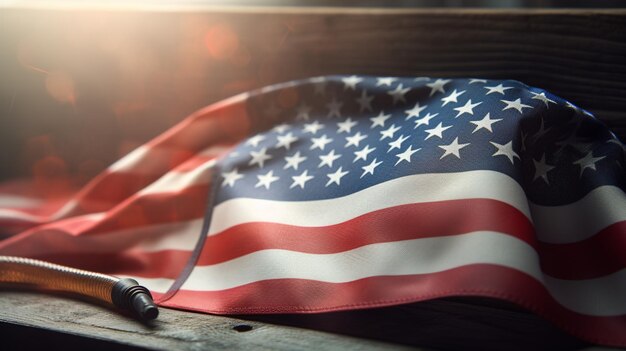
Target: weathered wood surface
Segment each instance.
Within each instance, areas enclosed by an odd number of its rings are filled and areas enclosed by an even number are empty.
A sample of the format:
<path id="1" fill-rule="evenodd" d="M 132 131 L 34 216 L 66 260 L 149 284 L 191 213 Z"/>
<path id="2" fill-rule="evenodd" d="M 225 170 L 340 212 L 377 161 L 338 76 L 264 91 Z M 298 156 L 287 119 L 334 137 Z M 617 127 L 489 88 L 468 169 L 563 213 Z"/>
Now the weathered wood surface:
<path id="1" fill-rule="evenodd" d="M 516 79 L 551 91 L 589 110 L 608 123 L 625 140 L 626 133 L 626 10 L 529 10 L 507 11 L 469 10 L 289 9 L 234 9 L 207 8 L 196 11 L 62 10 L 3 9 L 0 13 L 0 77 L 0 149 L 14 152 L 0 154 L 0 164 L 13 166 L 4 170 L 5 177 L 29 172 L 43 147 L 31 138 L 44 136 L 52 149 L 64 159 L 71 171 L 79 170 L 89 176 L 148 139 L 160 133 L 196 109 L 242 91 L 281 81 L 326 74 L 353 74 Z M 62 92 L 52 95 L 55 84 Z"/>
<path id="2" fill-rule="evenodd" d="M 0 290 L 0 335 L 6 343 L 7 336 L 7 325 L 35 328 L 22 333 L 27 337 L 41 331 L 50 331 L 87 337 L 91 340 L 101 340 L 111 343 L 111 349 L 116 343 L 156 350 L 268 349 L 275 350 L 359 350 L 420 348 L 451 350 L 572 350 L 584 347 L 584 343 L 562 332 L 548 322 L 510 304 L 491 300 L 462 298 L 430 301 L 414 304 L 369 310 L 303 315 L 267 315 L 227 317 L 193 313 L 162 308 L 159 318 L 152 325 L 145 325 L 105 307 L 60 296 Z M 42 336 L 41 341 L 50 339 Z"/>
<path id="3" fill-rule="evenodd" d="M 102 340 L 109 342 L 109 349 L 115 349 L 117 343 L 154 350 L 339 350 L 377 350 L 383 348 L 391 350 L 413 349 L 410 347 L 304 329 L 276 325 L 255 321 L 193 313 L 161 308 L 159 318 L 150 324 L 143 324 L 133 319 L 115 312 L 105 307 L 61 297 L 22 292 L 13 292 L 1 291 L 0 296 L 0 336 L 7 329 L 3 324 L 19 325 Z M 9 335 L 4 335 L 0 345 L 6 346 Z M 21 341 L 32 343 L 29 339 Z M 47 338 L 42 338 L 41 342 L 45 342 Z M 40 344 L 42 349 L 47 345 Z"/>

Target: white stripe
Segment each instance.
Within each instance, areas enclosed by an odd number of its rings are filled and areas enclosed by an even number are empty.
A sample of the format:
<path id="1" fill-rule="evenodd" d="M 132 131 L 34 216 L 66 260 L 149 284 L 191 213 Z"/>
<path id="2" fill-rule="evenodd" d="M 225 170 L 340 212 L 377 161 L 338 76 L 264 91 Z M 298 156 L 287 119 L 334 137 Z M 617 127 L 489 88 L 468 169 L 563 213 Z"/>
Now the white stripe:
<path id="1" fill-rule="evenodd" d="M 169 172 L 150 185 L 139 192 L 139 195 L 173 192 L 178 192 L 195 185 L 208 184 L 210 177 L 210 173 L 209 169 L 215 165 L 216 161 L 214 158 L 205 162 L 192 170 L 185 172 L 179 172 L 173 171 Z"/>
<path id="2" fill-rule="evenodd" d="M 195 247 L 200 237 L 202 228 L 203 218 L 191 221 L 158 225 L 134 230 L 134 232 L 151 232 L 154 237 L 139 243 L 135 248 L 140 251 L 147 252 L 156 252 L 164 250 L 185 250 L 192 251 Z M 125 232 L 131 232 L 130 229 Z M 119 231 L 117 234 L 121 237 Z M 130 233 L 126 235 L 130 237 Z"/>
<path id="3" fill-rule="evenodd" d="M 28 214 L 18 210 L 6 209 L 0 209 L 0 221 L 16 221 L 33 222 L 37 222 L 41 221 L 42 217 L 34 215 Z"/>
<path id="4" fill-rule="evenodd" d="M 606 227 L 617 222 L 626 221 L 626 194 L 619 188 L 612 186 L 603 186 L 595 189 L 580 200 L 571 204 L 563 206 L 542 206 L 534 204 L 530 205 L 533 220 L 537 229 L 537 236 L 539 240 L 547 243 L 562 244 L 571 243 L 587 239 Z"/>
<path id="5" fill-rule="evenodd" d="M 186 154 L 186 150 L 179 148 L 162 146 L 162 145 L 152 147 L 147 145 L 142 145 L 129 153 L 110 166 L 109 165 L 108 172 L 113 173 L 128 173 L 148 175 L 162 174 L 171 169 L 170 161 L 178 154 Z"/>
<path id="6" fill-rule="evenodd" d="M 33 198 L 4 194 L 0 195 L 0 196 L 0 207 L 19 208 L 35 208 L 42 204 L 42 200 Z"/>
<path id="7" fill-rule="evenodd" d="M 73 199 L 71 199 L 51 216 L 48 220 L 57 220 L 63 218 L 67 216 L 78 207 L 79 204 L 77 200 Z"/>
<path id="8" fill-rule="evenodd" d="M 516 208 L 530 218 L 530 213 L 525 195 L 519 184 L 507 175 L 492 171 L 471 171 L 458 173 L 428 174 L 412 175 L 391 180 L 343 197 L 325 200 L 293 202 L 240 198 L 226 201 L 215 207 L 210 229 L 209 235 L 215 234 L 235 225 L 252 222 L 268 222 L 302 226 L 324 226 L 337 224 L 370 212 L 390 207 L 414 203 L 477 198 L 484 198 L 502 201 Z"/>
<path id="9" fill-rule="evenodd" d="M 137 169 L 136 165 L 143 159 L 145 158 L 149 151 L 153 151 L 155 150 L 143 145 L 138 147 L 117 161 L 108 168 L 110 172 L 123 172 L 131 170 L 136 171 L 141 171 L 141 169 Z"/>
<path id="10" fill-rule="evenodd" d="M 537 262 L 536 252 L 527 244 L 510 236 L 489 232 L 475 232 L 468 234 L 431 238 L 427 238 L 372 244 L 339 253 L 325 254 L 315 254 L 276 249 L 262 250 L 224 262 L 212 265 L 195 267 L 192 273 L 182 288 L 188 290 L 205 290 L 214 291 L 232 288 L 257 281 L 272 279 L 306 279 L 334 283 L 343 283 L 373 276 L 424 274 L 442 271 L 474 263 L 487 263 L 518 267 L 522 267 L 536 277 L 541 275 Z"/>
<path id="11" fill-rule="evenodd" d="M 199 152 L 197 156 L 211 157 L 215 157 L 220 156 L 231 150 L 234 147 L 231 145 L 216 145 L 207 148 Z"/>
<path id="12" fill-rule="evenodd" d="M 274 249 L 255 252 L 229 261 L 213 265 L 196 267 L 181 289 L 196 291 L 218 291 L 268 279 L 303 279 L 335 283 L 342 283 L 375 276 L 392 276 L 434 273 L 473 264 L 492 264 L 508 267 L 526 273 L 544 284 L 556 300 L 572 311 L 595 316 L 621 315 L 626 313 L 626 270 L 602 278 L 582 281 L 568 281 L 545 277 L 540 269 L 538 254 L 527 243 L 508 235 L 482 231 L 453 236 L 419 239 L 373 244 L 340 253 L 328 254 L 313 254 Z"/>
<path id="13" fill-rule="evenodd" d="M 626 314 L 626 299 L 624 299 L 626 292 L 626 268 L 611 274 L 597 278 L 585 280 L 566 280 L 558 279 L 545 275 L 545 282 L 553 297 L 563 305 L 579 313 L 596 316 L 614 316 Z"/>

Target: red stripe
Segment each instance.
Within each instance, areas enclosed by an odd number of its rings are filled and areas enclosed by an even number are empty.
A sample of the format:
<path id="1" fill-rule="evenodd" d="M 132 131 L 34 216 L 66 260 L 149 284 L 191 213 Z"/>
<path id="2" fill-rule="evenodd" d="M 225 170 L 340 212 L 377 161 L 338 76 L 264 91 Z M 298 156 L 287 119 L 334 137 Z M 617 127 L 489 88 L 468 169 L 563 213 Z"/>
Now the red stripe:
<path id="1" fill-rule="evenodd" d="M 191 254 L 191 251 L 170 250 L 157 252 L 139 252 L 130 250 L 117 253 L 93 254 L 66 254 L 46 255 L 31 257 L 42 260 L 75 268 L 81 269 L 114 275 L 125 275 L 149 278 L 164 278 L 175 279 L 179 276 L 186 264 Z"/>
<path id="2" fill-rule="evenodd" d="M 257 251 L 269 249 L 279 249 L 318 254 L 340 252 L 375 243 L 452 235 L 484 230 L 494 231 L 514 236 L 539 250 L 542 271 L 553 277 L 563 279 L 588 279 L 606 275 L 626 267 L 626 260 L 619 252 L 619 248 L 626 244 L 623 234 L 626 224 L 622 222 L 612 225 L 593 237 L 583 242 L 572 244 L 548 244 L 536 242 L 531 224 L 519 211 L 507 204 L 498 201 L 485 199 L 474 199 L 405 205 L 384 209 L 330 227 L 298 227 L 272 223 L 249 223 L 236 226 L 217 235 L 208 237 L 198 261 L 197 265 L 210 265 L 230 260 Z M 208 187 L 195 187 L 176 194 L 154 194 L 139 198 L 94 225 L 70 220 L 53 223 L 40 232 L 30 233 L 29 238 L 22 236 L 10 239 L 0 244 L 0 250 L 7 253 L 16 252 L 27 256 L 33 241 L 42 240 L 52 249 L 68 252 L 90 252 L 95 244 L 103 246 L 107 235 L 90 245 L 79 236 L 92 236 L 122 229 L 139 228 L 148 225 L 185 221 L 202 217 Z M 141 241 L 146 238 L 133 238 Z"/>
<path id="3" fill-rule="evenodd" d="M 613 224 L 605 228 L 595 235 L 583 241 L 567 244 L 557 244 L 539 243 L 542 270 L 551 276 L 563 279 L 589 279 L 604 275 L 608 275 L 626 267 L 626 256 L 623 251 L 626 246 L 626 221 L 622 221 Z"/>
<path id="4" fill-rule="evenodd" d="M 84 231 L 82 234 L 93 235 L 124 229 L 135 228 L 151 225 L 184 221 L 200 218 L 204 215 L 208 195 L 210 188 L 209 184 L 189 187 L 177 192 L 159 193 L 133 196 L 121 205 L 108 213 L 105 218 L 97 223 L 92 227 Z"/>
<path id="5" fill-rule="evenodd" d="M 30 248 L 39 247 L 45 242 L 48 248 L 54 251 L 62 250 L 64 245 L 67 246 L 76 236 L 91 236 L 105 234 L 115 231 L 169 223 L 182 222 L 200 218 L 204 215 L 210 185 L 203 185 L 186 188 L 179 192 L 162 193 L 162 194 L 135 195 L 115 209 L 106 213 L 103 219 L 93 222 L 89 218 L 81 217 L 58 221 L 23 232 L 0 242 L 0 253 L 11 254 L 19 252 L 23 255 L 27 255 Z M 65 240 L 54 241 L 55 236 Z M 74 239 L 78 243 L 81 239 Z"/>
<path id="6" fill-rule="evenodd" d="M 256 251 L 268 249 L 282 249 L 317 254 L 336 253 L 375 243 L 454 235 L 478 231 L 493 231 L 513 236 L 531 245 L 539 252 L 542 271 L 553 277 L 563 279 L 587 279 L 606 275 L 626 267 L 626 256 L 621 254 L 620 248 L 626 247 L 626 223 L 620 222 L 605 229 L 600 234 L 580 243 L 550 245 L 537 242 L 532 225 L 520 211 L 503 202 L 487 199 L 469 199 L 405 205 L 379 210 L 336 225 L 325 227 L 302 227 L 271 223 L 257 222 L 237 225 L 207 239 L 197 265 L 210 265 L 230 260 Z"/>
<path id="7" fill-rule="evenodd" d="M 161 174 L 156 173 L 154 174 L 113 173 L 106 171 L 99 175 L 96 179 L 87 185 L 76 198 L 78 205 L 76 210 L 71 213 L 71 215 L 102 212 L 108 210 L 139 191 L 159 178 Z"/>
<path id="8" fill-rule="evenodd" d="M 553 322 L 574 335 L 591 342 L 616 346 L 626 346 L 626 336 L 623 332 L 626 327 L 626 316 L 612 317 L 593 317 L 580 314 L 562 307 L 537 280 L 517 270 L 497 265 L 478 264 L 465 266 L 441 272 L 421 275 L 386 276 L 373 277 L 346 283 L 330 283 L 308 280 L 284 279 L 261 281 L 235 288 L 219 291 L 195 291 L 181 290 L 166 301 L 158 301 L 162 306 L 219 314 L 270 313 L 312 313 L 388 306 L 454 296 L 482 296 L 506 300 L 520 305 Z"/>
<path id="9" fill-rule="evenodd" d="M 230 100 L 225 100 L 213 104 L 192 114 L 180 123 L 165 132 L 147 144 L 154 147 L 160 146 L 181 148 L 197 152 L 206 148 L 210 145 L 214 145 L 222 143 L 232 143 L 239 142 L 251 132 L 251 125 L 245 101 L 234 103 Z"/>
<path id="10" fill-rule="evenodd" d="M 149 151 L 129 169 L 119 172 L 104 171 L 83 188 L 74 198 L 78 204 L 77 208 L 66 215 L 65 218 L 78 215 L 105 211 L 131 196 L 156 180 L 170 170 L 180 165 L 201 151 L 213 145 L 218 146 L 225 144 L 232 144 L 244 138 L 250 132 L 250 123 L 245 102 L 233 103 L 226 100 L 198 111 L 164 133 L 144 145 Z M 44 216 L 39 223 L 47 221 Z"/>
<path id="11" fill-rule="evenodd" d="M 197 265 L 209 265 L 222 262 L 257 251 L 268 249 L 282 249 L 317 254 L 341 252 L 369 244 L 421 238 L 454 235 L 481 230 L 489 230 L 510 234 L 534 246 L 536 242 L 532 225 L 522 213 L 510 205 L 499 201 L 487 199 L 471 199 L 411 204 L 387 208 L 366 214 L 336 225 L 320 227 L 302 227 L 273 223 L 257 222 L 238 225 L 207 238 Z"/>

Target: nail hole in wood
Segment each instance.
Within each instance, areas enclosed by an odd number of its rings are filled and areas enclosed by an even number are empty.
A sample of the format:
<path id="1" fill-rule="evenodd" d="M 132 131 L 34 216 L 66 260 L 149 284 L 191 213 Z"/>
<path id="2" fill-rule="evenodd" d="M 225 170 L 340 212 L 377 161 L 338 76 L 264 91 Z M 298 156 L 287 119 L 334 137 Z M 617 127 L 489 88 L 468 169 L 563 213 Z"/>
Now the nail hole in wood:
<path id="1" fill-rule="evenodd" d="M 240 324 L 233 326 L 233 328 L 232 329 L 238 332 L 246 332 L 252 330 L 253 328 L 252 326 L 244 324 Z"/>

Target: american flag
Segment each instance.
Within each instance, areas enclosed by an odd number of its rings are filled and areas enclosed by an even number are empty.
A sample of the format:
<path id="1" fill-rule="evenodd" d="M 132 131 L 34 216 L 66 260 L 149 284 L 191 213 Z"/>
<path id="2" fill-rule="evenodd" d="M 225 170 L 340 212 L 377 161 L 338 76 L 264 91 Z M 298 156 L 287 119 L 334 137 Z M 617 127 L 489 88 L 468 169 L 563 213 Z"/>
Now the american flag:
<path id="1" fill-rule="evenodd" d="M 0 243 L 0 254 L 27 256 L 137 279 L 152 290 L 160 305 L 212 313 L 311 313 L 392 305 L 449 296 L 484 296 L 511 301 L 537 313 L 576 336 L 600 344 L 626 346 L 626 212 L 624 144 L 588 112 L 548 92 L 511 80 L 451 79 L 351 76 L 328 76 L 284 83 L 242 94 L 200 110 L 170 130 L 115 163 L 59 207 L 6 191 L 1 199 L 0 225 L 14 235 Z"/>

